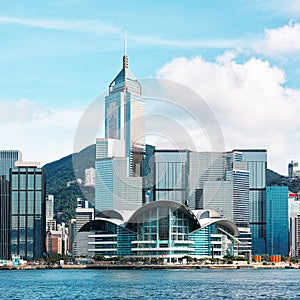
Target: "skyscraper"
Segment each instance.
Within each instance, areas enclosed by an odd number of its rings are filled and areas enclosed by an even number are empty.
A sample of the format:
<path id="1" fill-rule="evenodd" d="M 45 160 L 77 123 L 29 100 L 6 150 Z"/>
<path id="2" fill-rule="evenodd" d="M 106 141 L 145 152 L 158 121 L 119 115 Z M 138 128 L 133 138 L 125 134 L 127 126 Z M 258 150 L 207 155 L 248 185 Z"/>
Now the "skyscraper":
<path id="1" fill-rule="evenodd" d="M 10 242 L 11 246 L 11 254 L 15 254 L 20 255 L 21 258 L 32 259 L 41 258 L 45 250 L 45 227 L 46 223 L 45 216 L 45 177 L 43 169 L 40 168 L 38 163 L 26 163 L 18 162 L 15 167 L 11 169 L 10 178 L 11 210 L 11 238 Z"/>
<path id="2" fill-rule="evenodd" d="M 248 150 L 242 149 L 244 150 L 235 150 L 242 153 L 242 161 L 247 163 L 247 168 L 249 171 L 249 191 L 250 223 L 250 227 L 252 235 L 252 248 L 253 254 L 259 254 L 266 253 L 266 181 L 267 159 L 267 151 L 263 149 L 258 149 Z"/>
<path id="3" fill-rule="evenodd" d="M 189 177 L 188 185 L 189 197 L 189 204 L 194 209 L 214 209 L 223 216 L 234 222 L 239 226 L 244 227 L 249 227 L 249 173 L 246 163 L 242 161 L 242 153 L 238 151 L 230 152 L 190 152 Z"/>
<path id="4" fill-rule="evenodd" d="M 273 254 L 288 255 L 289 237 L 288 195 L 288 186 L 267 186 L 266 189 L 266 252 L 269 254 Z"/>
<path id="5" fill-rule="evenodd" d="M 141 85 L 128 68 L 128 58 L 125 54 L 123 57 L 123 68 L 109 86 L 109 94 L 105 99 L 105 138 L 99 138 L 96 142 L 96 164 L 95 162 L 96 176 L 95 206 L 97 210 L 113 209 L 136 209 L 143 205 L 142 193 L 143 185 L 142 173 L 143 167 L 143 159 L 145 150 L 144 141 L 144 108 Z"/>

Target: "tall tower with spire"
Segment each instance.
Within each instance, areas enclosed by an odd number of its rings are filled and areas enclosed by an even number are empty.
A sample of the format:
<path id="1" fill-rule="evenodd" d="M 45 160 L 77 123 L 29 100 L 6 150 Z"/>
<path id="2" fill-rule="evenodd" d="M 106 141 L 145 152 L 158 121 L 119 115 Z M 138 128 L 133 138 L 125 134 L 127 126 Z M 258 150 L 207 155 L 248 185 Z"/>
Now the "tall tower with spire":
<path id="1" fill-rule="evenodd" d="M 105 138 L 98 138 L 96 142 L 96 180 L 95 203 L 96 209 L 100 210 L 111 209 L 136 209 L 142 206 L 143 160 L 145 146 L 144 143 L 144 103 L 142 95 L 142 86 L 130 70 L 128 66 L 128 57 L 126 54 L 126 36 L 124 36 L 124 52 L 122 69 L 109 85 L 108 96 L 105 97 Z"/>

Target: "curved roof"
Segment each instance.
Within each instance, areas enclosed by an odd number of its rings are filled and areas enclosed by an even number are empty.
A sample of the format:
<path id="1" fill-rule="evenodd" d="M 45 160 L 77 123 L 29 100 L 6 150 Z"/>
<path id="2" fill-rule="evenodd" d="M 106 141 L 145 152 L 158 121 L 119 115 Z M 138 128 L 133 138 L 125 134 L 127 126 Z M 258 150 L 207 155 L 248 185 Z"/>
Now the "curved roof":
<path id="1" fill-rule="evenodd" d="M 218 218 L 203 218 L 199 220 L 201 227 L 201 229 L 213 224 L 218 225 L 216 226 L 223 228 L 228 233 L 233 236 L 238 236 L 239 234 L 239 232 L 238 227 L 231 221 L 220 217 Z"/>
<path id="2" fill-rule="evenodd" d="M 160 201 L 155 201 L 143 206 L 136 211 L 135 212 L 128 221 L 125 227 L 126 228 L 132 231 L 135 231 L 136 224 L 139 223 L 139 219 L 143 214 L 144 212 L 148 212 L 153 209 L 156 208 L 169 208 L 173 211 L 179 210 L 183 212 L 191 221 L 191 231 L 194 231 L 201 228 L 199 221 L 193 212 L 186 206 L 178 202 L 173 201 L 169 200 L 158 200 Z"/>
<path id="3" fill-rule="evenodd" d="M 180 210 L 190 219 L 191 223 L 191 229 L 190 233 L 195 231 L 200 230 L 210 225 L 215 224 L 222 231 L 230 236 L 234 237 L 239 235 L 239 231 L 237 226 L 231 221 L 221 217 L 219 215 L 216 211 L 210 210 L 191 210 L 186 206 L 178 202 L 169 200 L 161 200 L 152 202 L 145 205 L 135 211 L 129 210 L 108 210 L 102 211 L 97 214 L 97 219 L 86 224 L 82 227 L 79 231 L 99 230 L 100 224 L 96 221 L 106 221 L 116 225 L 127 229 L 133 232 L 136 232 L 136 226 L 144 212 L 148 212 L 153 209 L 158 207 L 164 209 L 169 208 L 173 211 Z"/>
<path id="4" fill-rule="evenodd" d="M 113 224 L 117 226 L 120 226 L 124 223 L 120 220 L 116 219 L 106 219 L 102 218 L 104 219 L 99 219 L 93 220 L 83 225 L 79 231 L 80 232 L 89 232 L 93 230 L 101 230 L 103 229 L 102 226 L 104 222 L 108 222 Z"/>
<path id="5" fill-rule="evenodd" d="M 121 220 L 125 222 L 126 221 L 133 215 L 135 211 L 133 210 L 103 210 L 105 211 L 101 211 L 96 214 L 96 218 L 104 218 L 113 219 L 117 219 Z"/>

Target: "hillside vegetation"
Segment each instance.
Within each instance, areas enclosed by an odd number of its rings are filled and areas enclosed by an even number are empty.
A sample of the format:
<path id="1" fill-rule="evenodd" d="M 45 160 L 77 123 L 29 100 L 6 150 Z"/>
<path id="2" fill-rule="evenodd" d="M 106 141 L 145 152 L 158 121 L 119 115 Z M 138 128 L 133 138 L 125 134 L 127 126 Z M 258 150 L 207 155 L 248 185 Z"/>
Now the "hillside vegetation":
<path id="1" fill-rule="evenodd" d="M 87 198 L 93 205 L 94 201 L 94 188 L 82 185 L 77 183 L 75 180 L 79 178 L 84 180 L 84 173 L 85 169 L 95 166 L 95 145 L 91 145 L 78 153 L 64 157 L 59 160 L 46 164 L 44 167 L 46 175 L 46 194 L 53 194 L 55 199 L 54 208 L 55 213 L 58 212 L 63 212 L 63 218 L 65 221 L 75 217 L 75 209 L 77 205 L 76 198 Z M 68 182 L 70 186 L 66 186 Z M 76 177 L 74 171 L 75 169 Z"/>
<path id="2" fill-rule="evenodd" d="M 268 169 L 267 171 L 266 178 L 266 182 L 267 186 L 288 186 L 290 191 L 294 193 L 298 193 L 300 190 L 300 180 L 289 180 L 288 178 L 273 171 Z"/>

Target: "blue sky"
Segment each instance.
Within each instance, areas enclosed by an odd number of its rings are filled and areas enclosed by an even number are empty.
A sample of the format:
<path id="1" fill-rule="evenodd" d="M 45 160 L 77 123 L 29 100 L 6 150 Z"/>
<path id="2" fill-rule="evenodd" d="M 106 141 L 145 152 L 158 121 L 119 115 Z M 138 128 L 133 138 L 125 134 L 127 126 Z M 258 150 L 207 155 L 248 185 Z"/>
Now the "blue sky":
<path id="1" fill-rule="evenodd" d="M 269 167 L 285 174 L 287 163 L 293 159 L 300 160 L 300 133 L 299 128 L 300 98 L 300 1 L 116 1 L 4 1 L 0 1 L 0 34 L 1 38 L 0 57 L 0 118 L 2 149 L 17 148 L 23 152 L 24 159 L 40 161 L 46 163 L 71 153 L 75 129 L 82 113 L 92 100 L 105 91 L 108 85 L 120 69 L 123 52 L 123 30 L 127 27 L 127 42 L 130 68 L 138 78 L 154 77 L 158 76 L 183 83 L 193 89 L 205 99 L 215 113 L 223 129 L 227 150 L 240 147 L 267 148 L 269 155 Z M 215 88 L 208 88 L 210 82 Z M 249 115 L 244 115 L 246 109 Z"/>

